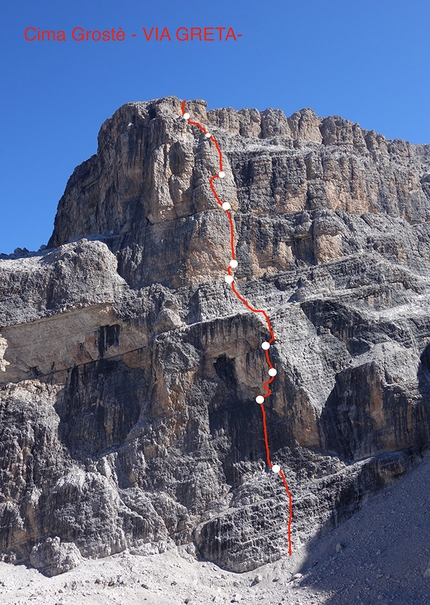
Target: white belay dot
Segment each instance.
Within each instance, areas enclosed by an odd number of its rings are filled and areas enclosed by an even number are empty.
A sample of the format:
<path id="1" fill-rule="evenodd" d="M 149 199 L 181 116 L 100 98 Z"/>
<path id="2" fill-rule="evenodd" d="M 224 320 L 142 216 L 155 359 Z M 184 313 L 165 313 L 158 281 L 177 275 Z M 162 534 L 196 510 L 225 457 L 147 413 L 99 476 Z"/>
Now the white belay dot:
<path id="1" fill-rule="evenodd" d="M 270 343 L 266 341 L 267 342 L 263 342 L 261 346 L 262 346 L 263 350 L 268 350 L 270 347 Z"/>
<path id="2" fill-rule="evenodd" d="M 264 397 L 260 395 L 256 397 L 256 402 L 259 404 L 263 404 L 264 402 Z"/>
<path id="3" fill-rule="evenodd" d="M 231 207 L 230 203 L 226 202 L 225 201 L 222 205 L 222 208 L 225 210 L 229 210 Z"/>
<path id="4" fill-rule="evenodd" d="M 231 284 L 234 280 L 233 276 L 231 275 L 226 275 L 225 278 L 226 283 L 227 283 Z"/>
<path id="5" fill-rule="evenodd" d="M 280 471 L 280 466 L 276 464 L 272 465 L 272 471 L 275 473 L 279 473 Z"/>
<path id="6" fill-rule="evenodd" d="M 188 113 L 184 113 L 183 115 L 183 119 L 186 120 L 190 119 L 190 114 Z"/>
<path id="7" fill-rule="evenodd" d="M 277 372 L 278 371 L 274 368 L 270 368 L 268 372 L 269 375 L 273 377 L 274 376 L 276 376 Z"/>
<path id="8" fill-rule="evenodd" d="M 224 171 L 220 171 L 219 174 L 219 178 L 221 178 L 221 179 L 225 177 L 225 173 Z"/>
<path id="9" fill-rule="evenodd" d="M 238 261 L 234 259 L 232 259 L 229 264 L 231 268 L 237 268 L 238 266 Z"/>

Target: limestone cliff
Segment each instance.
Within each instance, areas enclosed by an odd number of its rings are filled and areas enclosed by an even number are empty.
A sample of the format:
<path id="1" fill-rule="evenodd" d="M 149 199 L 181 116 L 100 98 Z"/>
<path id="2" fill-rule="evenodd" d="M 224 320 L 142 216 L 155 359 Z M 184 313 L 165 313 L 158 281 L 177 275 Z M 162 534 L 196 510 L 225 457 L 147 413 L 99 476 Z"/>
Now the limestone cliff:
<path id="1" fill-rule="evenodd" d="M 287 549 L 285 531 L 289 508 L 282 484 L 266 468 L 260 412 L 254 401 L 268 370 L 259 344 L 266 338 L 266 326 L 234 297 L 223 278 L 229 259 L 229 222 L 215 205 L 208 178 L 217 171 L 217 156 L 212 144 L 181 118 L 181 100 L 172 98 L 124 105 L 101 127 L 97 154 L 75 169 L 60 200 L 53 235 L 44 253 L 0 259 L 0 550 L 11 560 L 29 560 L 50 575 L 69 569 L 84 556 L 101 556 L 126 549 L 144 553 L 181 544 L 229 569 L 243 571 L 280 557 Z M 279 110 L 206 110 L 206 102 L 196 100 L 186 105 L 193 117 L 210 128 L 222 147 L 226 177 L 217 186 L 221 198 L 231 204 L 237 239 L 236 286 L 254 306 L 268 310 L 277 337 L 272 349 L 278 373 L 273 395 L 266 401 L 272 460 L 283 465 L 294 496 L 293 542 L 295 547 L 353 514 L 371 495 L 404 474 L 425 454 L 430 437 L 430 237 L 430 147 L 389 140 L 338 117 L 320 118 L 307 108 L 288 118 Z"/>

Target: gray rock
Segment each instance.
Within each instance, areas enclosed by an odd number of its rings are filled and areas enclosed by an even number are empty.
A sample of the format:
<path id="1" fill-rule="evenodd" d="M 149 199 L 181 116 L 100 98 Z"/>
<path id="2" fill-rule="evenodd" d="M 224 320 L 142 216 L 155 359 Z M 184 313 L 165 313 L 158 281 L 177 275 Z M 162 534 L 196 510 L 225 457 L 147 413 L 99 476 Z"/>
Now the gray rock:
<path id="1" fill-rule="evenodd" d="M 136 554 L 155 554 L 177 545 L 185 556 L 205 558 L 231 570 L 244 572 L 280 558 L 287 550 L 288 501 L 281 480 L 267 469 L 260 411 L 254 400 L 268 374 L 260 343 L 267 338 L 266 325 L 239 302 L 223 281 L 229 258 L 229 224 L 213 201 L 208 178 L 218 170 L 215 147 L 181 118 L 181 100 L 173 97 L 123 106 L 100 128 L 98 153 L 74 170 L 59 205 L 54 230 L 47 249 L 0 259 L 0 549 L 4 556 L 62 569 L 41 552 L 63 553 L 62 545 L 75 544 L 84 557 L 104 556 L 127 549 Z M 237 243 L 236 287 L 254 307 L 268 310 L 276 336 L 271 352 L 278 373 L 266 409 L 272 459 L 283 468 L 293 495 L 293 544 L 304 544 L 317 532 L 326 532 L 354 514 L 374 494 L 397 480 L 420 461 L 430 436 L 430 237 L 430 148 L 387 139 L 339 117 L 320 118 L 307 108 L 288 118 L 279 110 L 207 110 L 205 101 L 188 102 L 189 113 L 210 128 L 222 147 L 226 177 L 217 187 L 222 199 L 231 203 Z M 58 535 L 59 548 L 45 541 Z"/>
<path id="2" fill-rule="evenodd" d="M 46 575 L 50 577 L 58 575 L 68 571 L 79 565 L 83 559 L 78 549 L 74 543 L 61 543 L 59 536 L 52 538 L 48 538 L 44 541 L 39 543 L 32 548 L 30 555 L 30 561 L 31 565 Z"/>

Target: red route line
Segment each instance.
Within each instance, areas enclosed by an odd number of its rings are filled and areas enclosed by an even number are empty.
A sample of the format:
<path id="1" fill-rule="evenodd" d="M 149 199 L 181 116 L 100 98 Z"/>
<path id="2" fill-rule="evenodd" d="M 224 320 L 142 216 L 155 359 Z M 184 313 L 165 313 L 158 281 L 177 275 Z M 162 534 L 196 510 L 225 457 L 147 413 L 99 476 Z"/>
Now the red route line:
<path id="1" fill-rule="evenodd" d="M 248 302 L 236 289 L 234 281 L 231 284 L 232 291 L 236 296 L 248 309 L 254 313 L 259 313 L 264 316 L 270 336 L 269 345 L 275 340 L 275 337 L 270 320 L 266 311 L 253 308 Z M 289 500 L 288 539 L 288 554 L 292 556 L 291 526 L 293 514 L 293 504 L 291 495 L 287 481 L 282 470 L 278 470 L 285 488 Z M 267 463 L 270 468 L 274 467 L 271 461 L 269 442 L 267 427 L 266 412 L 263 404 L 260 404 L 262 415 L 263 429 Z M 232 217 L 230 211 L 226 210 L 226 214 L 228 218 L 230 226 L 230 240 L 231 256 L 232 260 L 236 260 L 234 240 L 235 232 Z M 218 204 L 222 209 L 222 203 L 215 189 L 214 184 L 215 179 L 220 178 L 218 173 L 210 177 L 210 187 Z M 222 154 L 217 140 L 211 135 L 207 139 L 213 142 L 217 150 L 219 157 L 220 172 L 223 171 Z M 262 397 L 266 398 L 272 394 L 272 392 L 268 385 L 272 383 L 275 377 L 273 375 L 270 379 L 263 383 L 263 387 L 266 392 Z M 198 122 L 192 121 L 188 117 L 187 122 L 191 125 L 198 127 L 205 135 L 209 132 Z M 269 368 L 273 368 L 270 358 L 268 348 L 265 352 L 266 360 Z M 185 111 L 186 99 L 182 103 L 182 114 L 184 117 Z M 232 275 L 230 265 L 227 270 L 228 275 Z"/>

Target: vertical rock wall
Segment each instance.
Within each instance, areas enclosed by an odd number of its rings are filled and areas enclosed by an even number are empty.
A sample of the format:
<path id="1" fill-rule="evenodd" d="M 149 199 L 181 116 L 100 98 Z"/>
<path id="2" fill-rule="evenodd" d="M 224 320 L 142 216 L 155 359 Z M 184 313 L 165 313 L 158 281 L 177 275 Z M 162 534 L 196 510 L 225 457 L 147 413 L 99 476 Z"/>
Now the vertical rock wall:
<path id="1" fill-rule="evenodd" d="M 260 344 L 267 337 L 265 324 L 234 297 L 223 279 L 230 256 L 228 223 L 214 203 L 208 178 L 217 171 L 217 155 L 211 143 L 181 119 L 181 100 L 173 98 L 124 105 L 101 127 L 97 154 L 75 169 L 61 198 L 48 250 L 20 258 L 0 257 L 0 548 L 5 558 L 27 561 L 51 575 L 64 571 L 86 556 L 104 556 L 128 548 L 141 553 L 160 551 L 175 544 L 192 544 L 198 553 L 229 569 L 242 571 L 279 558 L 286 550 L 285 529 L 289 511 L 283 487 L 266 468 L 260 410 L 254 401 L 268 372 Z M 231 204 L 239 266 L 235 274 L 236 286 L 254 307 L 267 309 L 277 338 L 272 348 L 277 375 L 272 395 L 267 401 L 267 421 L 273 461 L 284 468 L 294 499 L 293 545 L 297 546 L 353 514 L 368 497 L 407 472 L 424 454 L 429 440 L 429 270 L 430 155 L 427 147 L 389 140 L 338 117 L 320 118 L 307 108 L 288 118 L 279 110 L 231 109 L 206 110 L 206 102 L 197 100 L 186 105 L 192 116 L 213 131 L 222 148 L 226 178 L 216 184 L 220 197 Z"/>

